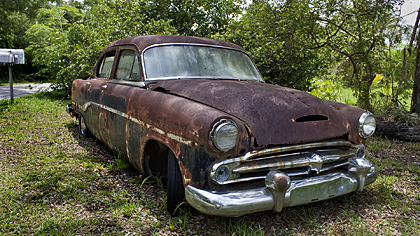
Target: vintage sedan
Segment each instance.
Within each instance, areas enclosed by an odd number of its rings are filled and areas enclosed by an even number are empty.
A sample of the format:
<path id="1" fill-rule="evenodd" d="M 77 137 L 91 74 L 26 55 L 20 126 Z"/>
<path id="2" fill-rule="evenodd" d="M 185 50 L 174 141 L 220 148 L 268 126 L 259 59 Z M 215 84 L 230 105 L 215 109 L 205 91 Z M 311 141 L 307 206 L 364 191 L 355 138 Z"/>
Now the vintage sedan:
<path id="1" fill-rule="evenodd" d="M 266 83 L 248 54 L 239 46 L 232 43 L 204 38 L 181 36 L 138 36 L 119 40 L 110 44 L 102 52 L 90 78 L 74 80 L 72 86 L 72 104 L 67 107 L 69 113 L 78 118 L 80 134 L 92 134 L 120 155 L 124 156 L 141 174 L 162 176 L 167 182 L 167 207 L 169 212 L 174 213 L 180 203 L 186 200 L 191 206 L 203 213 L 224 216 L 238 216 L 250 213 L 269 210 L 280 212 L 282 208 L 320 201 L 361 190 L 377 178 L 375 167 L 365 158 L 365 139 L 374 133 L 376 122 L 371 113 L 359 108 L 335 102 L 320 99 L 305 92 Z"/>

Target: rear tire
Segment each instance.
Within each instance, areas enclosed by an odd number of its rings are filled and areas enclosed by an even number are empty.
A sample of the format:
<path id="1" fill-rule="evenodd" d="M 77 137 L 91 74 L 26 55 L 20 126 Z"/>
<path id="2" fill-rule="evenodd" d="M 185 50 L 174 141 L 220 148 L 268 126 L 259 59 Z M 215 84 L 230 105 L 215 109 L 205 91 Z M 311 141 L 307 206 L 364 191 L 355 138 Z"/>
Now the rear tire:
<path id="1" fill-rule="evenodd" d="M 83 135 L 81 136 L 90 137 L 91 135 L 91 134 L 88 128 L 85 123 L 83 115 L 79 115 L 78 118 L 78 128 L 79 134 Z"/>
<path id="2" fill-rule="evenodd" d="M 180 205 L 185 199 L 185 192 L 181 173 L 178 162 L 174 154 L 170 150 L 168 153 L 168 165 L 167 188 L 167 209 L 169 213 L 173 216 L 177 216 L 181 213 L 181 209 L 184 208 Z"/>

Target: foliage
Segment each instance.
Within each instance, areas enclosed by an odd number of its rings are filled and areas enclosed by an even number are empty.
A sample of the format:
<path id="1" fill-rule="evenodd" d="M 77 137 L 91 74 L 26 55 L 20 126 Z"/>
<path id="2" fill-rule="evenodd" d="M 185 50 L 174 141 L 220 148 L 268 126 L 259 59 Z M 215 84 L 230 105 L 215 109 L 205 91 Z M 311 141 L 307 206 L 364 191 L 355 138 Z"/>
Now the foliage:
<path id="1" fill-rule="evenodd" d="M 398 107 L 393 107 L 389 108 L 389 107 L 379 111 L 375 114 L 379 122 L 386 123 L 392 123 L 397 125 L 406 126 L 419 127 L 420 125 L 420 118 L 418 114 L 414 113 L 410 113 L 402 107 Z"/>
<path id="2" fill-rule="evenodd" d="M 33 63 L 40 68 L 37 76 L 43 76 L 55 79 L 58 89 L 66 89 L 74 79 L 87 77 L 91 72 L 98 56 L 102 49 L 108 44 L 114 40 L 132 35 L 150 33 L 151 31 L 163 33 L 168 32 L 172 32 L 167 26 L 167 22 L 149 20 L 139 13 L 133 14 L 137 11 L 136 6 L 126 6 L 133 2 L 109 1 L 103 0 L 100 4 L 89 7 L 85 13 L 76 7 L 65 4 L 47 9 L 40 9 L 37 17 L 38 23 L 33 26 L 26 32 L 30 39 L 30 45 L 27 49 L 29 53 L 33 55 Z"/>
<path id="3" fill-rule="evenodd" d="M 379 112 L 384 109 L 387 110 L 393 107 L 401 107 L 407 109 L 409 109 L 412 92 L 414 69 L 415 71 L 415 55 L 406 53 L 406 64 L 404 69 L 403 66 L 403 53 L 405 49 L 391 50 L 388 60 L 379 61 L 378 63 L 383 69 L 384 75 L 382 79 L 376 83 L 372 82 L 371 93 L 372 104 L 375 104 L 374 111 Z M 391 65 L 393 69 L 389 69 Z"/>
<path id="4" fill-rule="evenodd" d="M 26 39 L 25 32 L 31 25 L 35 23 L 35 19 L 38 9 L 45 7 L 50 7 L 48 5 L 56 1 L 40 0 L 0 0 L 0 48 L 23 49 L 28 45 L 28 40 Z M 24 66 L 20 65 L 13 68 L 13 78 L 16 82 L 16 79 L 20 80 L 21 78 L 26 79 L 26 75 L 32 73 L 37 70 L 32 66 L 30 57 L 26 57 L 26 65 Z M 0 82 L 8 82 L 8 68 L 4 66 L 0 66 Z"/>
<path id="5" fill-rule="evenodd" d="M 68 89 L 72 80 L 86 77 L 90 74 L 99 54 L 106 45 L 115 40 L 129 36 L 147 34 L 172 34 L 208 37 L 230 41 L 243 46 L 252 56 L 266 81 L 272 83 L 308 91 L 315 89 L 314 94 L 326 98 L 347 102 L 338 93 L 350 87 L 357 99 L 357 105 L 373 111 L 398 105 L 405 105 L 409 103 L 412 84 L 411 78 L 414 68 L 414 55 L 408 56 L 405 70 L 402 69 L 402 44 L 406 42 L 411 29 L 400 20 L 398 8 L 402 0 L 332 0 L 256 1 L 232 0 L 222 1 L 200 0 L 195 1 L 183 0 L 158 0 L 154 1 L 140 0 L 121 1 L 117 0 L 52 1 L 42 0 L 5 0 L 0 2 L 0 47 L 25 48 L 26 65 L 13 67 L 14 78 L 23 78 L 30 81 L 48 80 L 55 82 L 57 89 Z M 7 67 L 0 67 L 0 80 L 7 82 Z M 383 74 L 383 79 L 378 83 L 372 83 L 377 74 Z M 333 92 L 334 86 L 339 89 Z"/>
<path id="6" fill-rule="evenodd" d="M 84 78 L 90 74 L 98 56 L 102 49 L 111 42 L 121 38 L 138 35 L 153 34 L 184 34 L 206 36 L 215 32 L 223 31 L 231 20 L 231 16 L 239 12 L 239 8 L 235 1 L 229 1 L 217 2 L 204 0 L 198 1 L 146 1 L 142 0 L 132 1 L 104 0 L 94 0 L 83 3 L 74 2 L 70 4 L 63 4 L 40 10 L 37 16 L 37 22 L 26 32 L 30 39 L 30 46 L 26 49 L 33 57 L 33 63 L 39 67 L 39 72 L 33 76 L 55 78 L 58 89 L 67 89 L 72 81 L 77 78 Z"/>
<path id="7" fill-rule="evenodd" d="M 358 0 L 348 1 L 344 0 L 332 1 L 313 0 L 308 4 L 302 4 L 307 1 L 296 1 L 302 3 L 298 6 L 300 13 L 300 21 L 296 22 L 295 27 L 306 29 L 306 35 L 312 39 L 315 47 L 318 48 L 328 47 L 330 52 L 335 53 L 336 58 L 340 60 L 344 70 L 342 71 L 346 76 L 348 85 L 352 87 L 358 100 L 358 105 L 367 109 L 372 110 L 369 94 L 372 82 L 379 69 L 376 62 L 381 60 L 385 56 L 384 51 L 380 49 L 384 47 L 385 41 L 384 32 L 389 23 L 393 18 L 396 5 L 401 3 L 397 0 Z"/>
<path id="8" fill-rule="evenodd" d="M 32 20 L 36 15 L 38 9 L 44 7 L 48 7 L 48 0 L 2 0 L 0 3 L 0 48 L 14 48 L 18 47 L 22 45 L 23 38 L 25 31 L 30 25 Z"/>
<path id="9" fill-rule="evenodd" d="M 242 0 L 226 0 L 222 1 L 206 0 L 198 0 L 194 1 L 184 0 L 159 0 L 149 3 L 153 13 L 151 17 L 155 19 L 160 19 L 169 21 L 171 26 L 176 29 L 179 34 L 183 35 L 207 37 L 217 33 L 223 33 L 233 20 L 240 12 L 240 6 L 246 1 Z"/>
<path id="10" fill-rule="evenodd" d="M 310 92 L 311 94 L 320 98 L 329 100 L 333 101 L 344 102 L 344 100 L 341 96 L 342 92 L 342 86 L 341 86 L 333 80 L 323 79 L 313 78 L 311 82 Z"/>
<path id="11" fill-rule="evenodd" d="M 321 56 L 309 49 L 310 43 L 301 28 L 295 26 L 296 22 L 301 19 L 296 15 L 292 4 L 273 4 L 268 1 L 255 1 L 246 8 L 246 13 L 236 22 L 232 26 L 229 33 L 220 38 L 232 41 L 242 46 L 250 53 L 263 76 L 266 81 L 272 83 L 304 90 L 308 90 L 311 79 L 322 72 L 323 61 Z"/>

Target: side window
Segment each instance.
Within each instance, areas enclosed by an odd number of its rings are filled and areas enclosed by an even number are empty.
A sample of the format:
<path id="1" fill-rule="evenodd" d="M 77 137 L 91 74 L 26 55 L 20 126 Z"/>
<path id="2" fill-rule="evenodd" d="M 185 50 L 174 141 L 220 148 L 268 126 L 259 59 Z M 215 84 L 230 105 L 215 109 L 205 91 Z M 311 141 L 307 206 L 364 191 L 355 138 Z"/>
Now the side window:
<path id="1" fill-rule="evenodd" d="M 139 68 L 138 57 L 135 51 L 131 50 L 123 50 L 120 52 L 120 56 L 119 61 L 117 67 L 116 75 L 116 79 L 123 80 L 139 80 L 140 78 Z"/>
<path id="2" fill-rule="evenodd" d="M 115 51 L 114 51 L 107 53 L 102 59 L 97 76 L 101 78 L 110 78 L 112 67 L 114 61 L 115 55 Z"/>

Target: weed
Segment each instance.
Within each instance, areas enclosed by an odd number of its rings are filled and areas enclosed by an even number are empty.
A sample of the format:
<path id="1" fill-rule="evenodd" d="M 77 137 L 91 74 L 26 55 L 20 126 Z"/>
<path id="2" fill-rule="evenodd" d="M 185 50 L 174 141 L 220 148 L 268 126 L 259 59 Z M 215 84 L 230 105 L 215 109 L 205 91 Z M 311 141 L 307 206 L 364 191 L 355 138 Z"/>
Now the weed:
<path id="1" fill-rule="evenodd" d="M 238 219 L 229 219 L 225 221 L 222 222 L 222 225 L 229 234 L 248 236 L 249 235 L 256 235 L 261 236 L 266 234 L 264 229 L 260 224 L 254 225 L 250 224 L 249 220 L 246 220 L 245 217 L 242 217 Z"/>
<path id="2" fill-rule="evenodd" d="M 141 210 L 141 205 L 140 205 L 137 203 L 130 203 L 123 205 L 121 208 L 122 215 L 126 218 L 130 218 L 134 215 L 140 210 Z"/>
<path id="3" fill-rule="evenodd" d="M 174 217 L 170 219 L 169 223 L 169 227 L 172 229 L 175 228 L 175 225 L 180 225 L 183 230 L 187 230 L 186 227 L 189 219 L 194 216 L 191 214 L 190 207 L 186 202 L 182 202 L 176 207 L 175 211 L 180 211 L 180 213 L 178 217 Z"/>
<path id="4" fill-rule="evenodd" d="M 309 207 L 307 208 L 303 208 L 303 214 L 299 215 L 299 216 L 305 224 L 306 226 L 311 227 L 311 228 L 316 226 L 317 224 L 320 213 L 319 210 L 318 210 L 313 207 Z"/>
<path id="5" fill-rule="evenodd" d="M 420 142 L 410 142 L 409 144 L 409 148 L 412 149 L 416 150 L 420 150 Z"/>
<path id="6" fill-rule="evenodd" d="M 159 176 L 150 175 L 143 179 L 143 181 L 141 183 L 140 187 L 143 188 L 143 185 L 146 184 L 154 184 L 158 186 L 159 188 L 163 189 L 163 185 L 162 178 L 163 177 Z"/>
<path id="7" fill-rule="evenodd" d="M 407 166 L 409 171 L 412 173 L 419 175 L 420 173 L 420 166 L 418 165 L 409 165 Z"/>
<path id="8" fill-rule="evenodd" d="M 113 172 L 122 172 L 127 169 L 131 165 L 126 161 L 125 157 L 124 159 L 121 155 L 118 155 L 115 159 L 115 160 L 111 162 L 112 163 L 108 165 L 108 169 Z"/>

